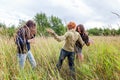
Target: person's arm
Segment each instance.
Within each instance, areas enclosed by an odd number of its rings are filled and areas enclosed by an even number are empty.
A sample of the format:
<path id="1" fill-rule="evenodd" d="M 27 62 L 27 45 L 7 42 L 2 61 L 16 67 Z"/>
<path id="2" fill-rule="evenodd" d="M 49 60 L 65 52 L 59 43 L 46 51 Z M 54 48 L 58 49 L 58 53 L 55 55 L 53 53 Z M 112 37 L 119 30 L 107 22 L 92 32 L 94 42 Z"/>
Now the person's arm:
<path id="1" fill-rule="evenodd" d="M 90 43 L 89 38 L 87 34 L 85 34 L 84 37 L 84 41 L 87 46 L 90 46 Z"/>
<path id="2" fill-rule="evenodd" d="M 94 44 L 94 41 L 91 39 L 89 39 L 89 46 L 92 44 Z"/>
<path id="3" fill-rule="evenodd" d="M 63 36 L 59 36 L 51 29 L 47 29 L 47 32 L 51 34 L 52 36 L 53 34 L 53 36 L 56 40 L 60 42 L 61 41 L 65 40 L 67 38 L 68 34 L 68 32 L 66 32 Z"/>
<path id="4" fill-rule="evenodd" d="M 28 42 L 31 43 L 35 43 L 35 35 L 32 35 L 31 39 L 28 39 Z"/>
<path id="5" fill-rule="evenodd" d="M 33 38 L 31 39 L 29 39 L 28 42 L 31 43 L 35 43 L 35 39 Z"/>
<path id="6" fill-rule="evenodd" d="M 26 36 L 26 32 L 24 28 L 21 28 L 20 32 L 22 36 L 21 36 L 23 40 L 24 45 L 26 45 L 26 39 L 27 41 Z"/>
<path id="7" fill-rule="evenodd" d="M 90 41 L 87 42 L 89 43 L 86 43 L 87 46 L 90 46 Z"/>
<path id="8" fill-rule="evenodd" d="M 18 49 L 21 51 L 19 52 L 26 53 L 27 52 L 26 43 L 27 43 L 26 40 L 25 35 L 25 31 L 23 27 L 21 28 L 20 28 L 17 34 L 18 34 L 18 36 L 17 41 L 18 39 L 17 43 Z"/>
<path id="9" fill-rule="evenodd" d="M 85 44 L 80 35 L 79 36 L 78 40 L 81 45 L 83 46 Z"/>
<path id="10" fill-rule="evenodd" d="M 66 39 L 68 35 L 67 31 L 64 35 L 60 36 L 58 36 L 55 32 L 53 35 L 55 39 L 59 42 L 60 42 Z"/>

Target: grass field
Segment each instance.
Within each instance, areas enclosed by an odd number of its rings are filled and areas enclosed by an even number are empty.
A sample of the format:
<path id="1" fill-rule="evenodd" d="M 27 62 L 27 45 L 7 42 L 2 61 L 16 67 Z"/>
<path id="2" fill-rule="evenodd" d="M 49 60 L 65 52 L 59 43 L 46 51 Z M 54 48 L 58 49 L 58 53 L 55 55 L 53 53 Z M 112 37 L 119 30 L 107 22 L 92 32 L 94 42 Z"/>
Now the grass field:
<path id="1" fill-rule="evenodd" d="M 70 80 L 69 73 L 69 68 L 67 62 L 67 57 L 63 64 L 62 68 L 60 72 L 58 72 L 56 68 L 56 64 L 58 60 L 60 50 L 62 47 L 64 43 L 65 42 L 61 42 L 59 43 L 52 38 L 37 37 L 36 40 L 37 41 L 33 44 L 31 44 L 31 50 L 36 60 L 37 64 L 37 68 L 34 70 L 33 71 L 27 59 L 25 66 L 25 67 L 23 71 L 19 71 L 19 68 L 16 55 L 16 46 L 14 43 L 13 39 L 10 39 L 6 37 L 0 37 L 0 80 Z M 84 58 L 84 62 L 81 63 L 76 60 L 75 61 L 75 65 L 77 80 L 120 80 L 120 37 L 99 37 L 95 36 L 93 37 L 89 37 L 95 42 L 90 46 L 88 47 L 84 46 L 83 49 Z"/>

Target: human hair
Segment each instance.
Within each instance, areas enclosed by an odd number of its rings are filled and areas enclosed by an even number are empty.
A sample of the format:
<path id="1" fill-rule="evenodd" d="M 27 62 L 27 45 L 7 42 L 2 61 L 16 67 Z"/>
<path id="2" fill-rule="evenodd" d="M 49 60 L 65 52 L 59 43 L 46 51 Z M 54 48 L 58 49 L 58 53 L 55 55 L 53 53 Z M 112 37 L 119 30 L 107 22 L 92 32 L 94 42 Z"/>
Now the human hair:
<path id="1" fill-rule="evenodd" d="M 32 27 L 36 27 L 36 25 L 32 20 L 28 20 L 26 23 L 26 24 L 29 28 Z"/>
<path id="2" fill-rule="evenodd" d="M 75 29 L 76 27 L 76 26 L 75 22 L 71 22 L 73 21 L 69 22 L 67 26 L 69 30 L 71 29 Z"/>
<path id="3" fill-rule="evenodd" d="M 36 29 L 36 25 L 35 22 L 31 21 L 33 20 L 28 20 L 24 26 L 23 27 L 25 30 L 26 39 L 29 39 L 35 36 L 37 31 Z"/>
<path id="4" fill-rule="evenodd" d="M 85 33 L 85 29 L 83 25 L 82 24 L 78 24 L 80 25 L 77 25 L 76 31 L 82 34 Z"/>

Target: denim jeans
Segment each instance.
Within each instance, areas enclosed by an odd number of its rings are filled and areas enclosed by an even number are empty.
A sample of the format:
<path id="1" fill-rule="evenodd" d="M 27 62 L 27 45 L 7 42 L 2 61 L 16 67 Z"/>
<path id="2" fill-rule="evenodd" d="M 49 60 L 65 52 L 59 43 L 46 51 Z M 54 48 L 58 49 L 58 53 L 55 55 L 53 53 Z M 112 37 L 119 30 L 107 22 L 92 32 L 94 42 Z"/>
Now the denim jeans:
<path id="1" fill-rule="evenodd" d="M 74 73 L 75 71 L 74 65 L 74 61 L 75 53 L 73 52 L 69 52 L 63 49 L 61 49 L 61 50 L 58 62 L 56 66 L 57 66 L 58 70 L 60 70 L 64 60 L 67 56 L 68 60 L 68 62 L 71 73 Z"/>
<path id="2" fill-rule="evenodd" d="M 25 54 L 24 54 L 20 53 L 22 54 L 18 53 L 17 57 L 18 57 L 20 69 L 21 67 L 23 69 L 25 64 L 26 58 L 27 57 L 33 69 L 34 68 L 36 67 L 36 62 L 33 55 L 32 54 L 30 50 Z"/>

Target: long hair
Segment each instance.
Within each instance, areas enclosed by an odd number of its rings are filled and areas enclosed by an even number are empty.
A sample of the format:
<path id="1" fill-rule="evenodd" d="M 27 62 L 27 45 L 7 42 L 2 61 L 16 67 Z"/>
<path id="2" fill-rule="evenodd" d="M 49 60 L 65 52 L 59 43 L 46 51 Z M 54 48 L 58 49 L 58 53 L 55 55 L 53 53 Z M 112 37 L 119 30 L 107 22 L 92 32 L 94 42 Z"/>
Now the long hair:
<path id="1" fill-rule="evenodd" d="M 28 20 L 26 23 L 26 25 L 30 28 L 31 27 L 35 27 L 36 25 L 32 20 Z"/>
<path id="2" fill-rule="evenodd" d="M 27 28 L 26 28 L 28 32 L 29 37 L 27 38 L 29 38 L 33 37 L 36 33 L 37 32 L 36 28 L 36 24 L 31 20 L 27 21 L 26 24 Z M 29 34 L 29 32 L 30 32 L 30 33 Z"/>
<path id="3" fill-rule="evenodd" d="M 24 41 L 25 40 L 32 38 L 36 33 L 36 25 L 32 20 L 28 20 L 25 25 L 24 25 L 17 30 L 15 37 L 15 39 L 20 36 L 23 37 Z"/>
<path id="4" fill-rule="evenodd" d="M 83 25 L 81 24 L 79 24 L 76 29 L 76 31 L 82 34 L 86 33 L 85 32 L 85 29 Z M 80 28 L 80 32 L 79 30 Z"/>
<path id="5" fill-rule="evenodd" d="M 84 41 L 87 46 L 89 42 L 89 38 L 88 35 L 85 30 L 84 26 L 81 24 L 79 24 L 76 29 L 76 31 L 80 33 L 82 40 Z M 75 43 L 81 46 L 82 47 L 79 43 Z"/>

